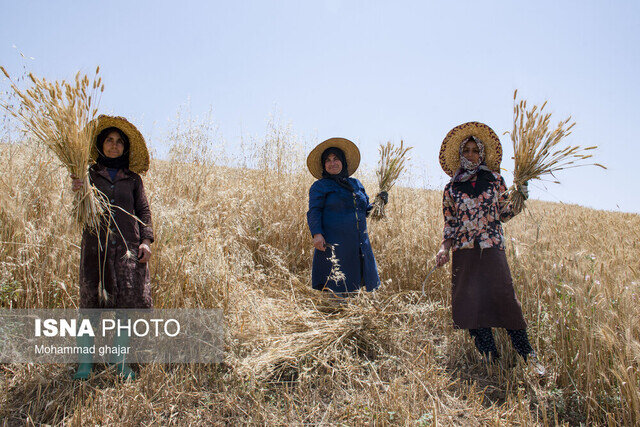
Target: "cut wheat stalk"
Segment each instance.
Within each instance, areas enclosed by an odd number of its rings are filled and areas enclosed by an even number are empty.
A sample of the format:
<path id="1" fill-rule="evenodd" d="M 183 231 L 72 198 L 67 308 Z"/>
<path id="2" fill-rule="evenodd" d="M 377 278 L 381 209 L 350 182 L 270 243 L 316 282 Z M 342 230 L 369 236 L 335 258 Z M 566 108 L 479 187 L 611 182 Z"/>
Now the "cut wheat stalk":
<path id="1" fill-rule="evenodd" d="M 517 89 L 514 93 L 514 110 L 513 129 L 509 132 L 513 145 L 515 166 L 514 167 L 514 182 L 509 191 L 509 199 L 515 211 L 519 213 L 525 206 L 526 197 L 523 193 L 522 187 L 530 181 L 536 179 L 540 180 L 544 175 L 550 175 L 555 178 L 552 182 L 559 183 L 554 174 L 558 171 L 575 167 L 593 165 L 606 169 L 606 167 L 598 163 L 583 163 L 582 161 L 592 157 L 591 151 L 597 148 L 597 146 L 591 146 L 584 148 L 580 146 L 562 146 L 561 142 L 570 134 L 575 122 L 569 117 L 558 123 L 555 129 L 549 128 L 552 114 L 544 111 L 547 101 L 540 107 L 536 105 L 528 109 L 526 100 L 517 101 Z"/>
<path id="2" fill-rule="evenodd" d="M 82 190 L 76 192 L 73 213 L 76 223 L 82 227 L 97 231 L 102 220 L 108 211 L 108 200 L 90 182 L 88 173 L 91 145 L 94 133 L 100 95 L 104 90 L 98 66 L 92 80 L 78 72 L 73 82 L 61 81 L 51 81 L 29 74 L 31 86 L 22 91 L 11 78 L 5 68 L 0 66 L 19 102 L 16 107 L 2 101 L 0 105 L 23 125 L 26 131 L 55 155 L 67 169 L 71 175 L 83 180 L 84 184 Z"/>
<path id="3" fill-rule="evenodd" d="M 371 214 L 371 218 L 375 220 L 379 220 L 385 217 L 385 203 L 380 195 L 381 192 L 389 192 L 394 185 L 405 168 L 406 162 L 409 158 L 406 156 L 408 151 L 413 147 L 404 147 L 402 139 L 399 147 L 395 147 L 390 141 L 385 144 L 381 144 L 379 148 L 380 158 L 378 162 L 378 167 L 376 171 L 376 175 L 378 179 L 379 187 L 379 192 L 373 203 L 373 208 Z"/>

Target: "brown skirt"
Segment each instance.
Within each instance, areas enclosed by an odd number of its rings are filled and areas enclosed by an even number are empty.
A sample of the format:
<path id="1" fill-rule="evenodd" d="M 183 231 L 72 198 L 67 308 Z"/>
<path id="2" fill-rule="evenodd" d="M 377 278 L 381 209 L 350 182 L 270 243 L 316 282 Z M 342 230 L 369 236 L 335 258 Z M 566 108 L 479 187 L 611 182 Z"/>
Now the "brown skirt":
<path id="1" fill-rule="evenodd" d="M 477 244 L 473 249 L 461 249 L 453 251 L 452 260 L 452 311 L 454 327 L 462 329 L 472 329 L 497 327 L 515 330 L 525 329 L 527 325 L 524 319 L 520 303 L 516 297 L 509 268 L 504 250 L 496 248 L 480 249 Z"/>

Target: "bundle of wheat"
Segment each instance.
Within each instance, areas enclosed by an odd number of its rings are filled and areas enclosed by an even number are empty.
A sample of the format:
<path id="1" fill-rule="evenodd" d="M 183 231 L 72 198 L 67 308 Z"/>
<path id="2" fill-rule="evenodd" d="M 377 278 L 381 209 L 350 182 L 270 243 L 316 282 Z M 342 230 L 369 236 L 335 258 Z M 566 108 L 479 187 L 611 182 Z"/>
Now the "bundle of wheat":
<path id="1" fill-rule="evenodd" d="M 43 78 L 39 78 L 30 73 L 29 76 L 32 86 L 22 91 L 11 78 L 4 67 L 0 68 L 10 82 L 11 88 L 19 100 L 19 105 L 14 106 L 2 101 L 0 104 L 9 114 L 17 119 L 32 136 L 55 154 L 72 176 L 76 176 L 84 181 L 83 190 L 76 192 L 73 212 L 77 224 L 96 230 L 107 210 L 108 202 L 98 190 L 90 184 L 88 174 L 91 144 L 94 135 L 99 98 L 104 89 L 99 73 L 99 66 L 92 80 L 85 75 L 77 73 L 73 82 L 61 81 L 50 82 Z"/>
<path id="2" fill-rule="evenodd" d="M 555 177 L 552 182 L 559 183 L 554 175 L 557 171 L 574 167 L 593 165 L 606 169 L 603 165 L 596 163 L 580 163 L 580 161 L 593 157 L 588 152 L 597 148 L 597 146 L 591 146 L 584 148 L 577 146 L 567 146 L 563 148 L 559 145 L 565 137 L 571 134 L 571 129 L 575 126 L 570 117 L 560 122 L 554 130 L 550 130 L 550 122 L 552 114 L 543 112 L 547 102 L 543 103 L 541 107 L 535 105 L 528 110 L 526 100 L 517 101 L 517 89 L 514 93 L 514 111 L 513 130 L 509 132 L 513 145 L 515 165 L 514 170 L 514 183 L 509 192 L 509 198 L 515 210 L 520 212 L 525 206 L 526 197 L 521 188 L 530 181 L 536 179 L 540 179 L 545 175 L 551 175 Z"/>
<path id="3" fill-rule="evenodd" d="M 344 368 L 350 371 L 356 371 L 364 358 L 389 359 L 395 346 L 390 336 L 394 331 L 389 320 L 402 317 L 404 313 L 398 312 L 397 304 L 392 300 L 386 300 L 382 304 L 374 295 L 363 293 L 337 302 L 335 298 L 324 294 L 315 295 L 299 300 L 300 306 L 307 306 L 278 320 L 283 322 L 279 333 L 263 340 L 257 348 L 255 353 L 249 355 L 240 362 L 239 371 L 245 375 L 267 382 L 285 382 L 297 378 L 301 375 L 313 375 L 332 365 L 335 369 Z"/>
<path id="4" fill-rule="evenodd" d="M 371 214 L 371 219 L 379 220 L 385 217 L 385 202 L 381 197 L 380 193 L 384 192 L 388 193 L 394 185 L 405 168 L 405 162 L 409 159 L 405 156 L 412 147 L 405 148 L 402 139 L 399 147 L 395 147 L 390 141 L 385 145 L 381 144 L 379 148 L 380 156 L 376 173 L 379 184 L 379 193 L 374 200 L 373 207 Z"/>

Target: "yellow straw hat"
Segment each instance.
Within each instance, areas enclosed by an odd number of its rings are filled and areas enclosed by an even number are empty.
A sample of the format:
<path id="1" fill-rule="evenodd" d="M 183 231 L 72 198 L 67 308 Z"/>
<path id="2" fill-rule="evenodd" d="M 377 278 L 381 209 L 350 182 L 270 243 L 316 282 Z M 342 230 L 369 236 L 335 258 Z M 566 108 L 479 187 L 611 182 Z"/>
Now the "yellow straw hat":
<path id="1" fill-rule="evenodd" d="M 350 177 L 358 168 L 360 161 L 360 152 L 356 145 L 351 141 L 344 138 L 336 137 L 325 140 L 314 148 L 308 156 L 307 161 L 307 165 L 309 170 L 314 177 L 318 179 L 322 178 L 323 167 L 321 157 L 323 152 L 327 149 L 333 147 L 339 148 L 344 152 L 348 168 L 347 171 Z"/>
<path id="2" fill-rule="evenodd" d="M 488 168 L 496 172 L 500 172 L 500 165 L 502 157 L 502 149 L 500 141 L 495 132 L 488 126 L 479 122 L 468 122 L 455 127 L 447 134 L 442 143 L 439 156 L 440 163 L 442 168 L 449 176 L 453 176 L 460 167 L 460 144 L 465 140 L 471 136 L 478 138 L 484 145 L 485 156 L 484 160 Z"/>
<path id="3" fill-rule="evenodd" d="M 92 139 L 92 143 L 90 161 L 95 164 L 98 154 L 95 141 L 100 132 L 105 129 L 111 127 L 116 127 L 125 133 L 129 139 L 130 144 L 129 153 L 129 169 L 138 174 L 143 174 L 148 171 L 150 162 L 148 150 L 143 136 L 136 127 L 123 117 L 115 116 L 101 115 L 96 119 L 96 127 Z"/>

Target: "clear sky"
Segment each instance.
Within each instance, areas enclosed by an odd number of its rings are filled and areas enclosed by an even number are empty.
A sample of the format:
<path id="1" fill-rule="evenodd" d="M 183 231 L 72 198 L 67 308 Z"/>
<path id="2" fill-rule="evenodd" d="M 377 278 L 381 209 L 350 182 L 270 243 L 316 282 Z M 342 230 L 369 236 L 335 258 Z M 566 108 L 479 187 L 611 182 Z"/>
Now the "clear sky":
<path id="1" fill-rule="evenodd" d="M 531 183 L 531 197 L 617 211 L 640 212 L 640 192 L 634 182 L 640 149 L 633 128 L 640 117 L 640 1 L 479 1 L 431 2 L 318 0 L 314 1 L 28 1 L 0 0 L 0 61 L 12 74 L 19 74 L 24 64 L 38 75 L 53 79 L 70 78 L 79 70 L 90 74 L 99 64 L 106 87 L 101 104 L 103 112 L 126 116 L 140 127 L 152 144 L 159 144 L 180 106 L 188 101 L 193 114 L 204 115 L 211 108 L 221 135 L 232 148 L 242 135 L 265 135 L 268 115 L 275 111 L 311 144 L 332 136 L 344 136 L 358 143 L 365 163 L 375 165 L 380 142 L 401 140 L 414 147 L 414 167 L 424 169 L 429 187 L 440 188 L 448 180 L 436 161 L 439 148 L 446 133 L 457 124 L 473 120 L 485 122 L 500 134 L 505 152 L 503 168 L 512 169 L 510 139 L 501 133 L 511 128 L 513 90 L 533 103 L 547 100 L 557 122 L 570 114 L 578 124 L 566 142 L 583 146 L 598 145 L 597 160 L 610 168 L 606 171 L 591 166 L 558 173 L 562 185 Z M 33 59 L 22 59 L 18 51 Z"/>

